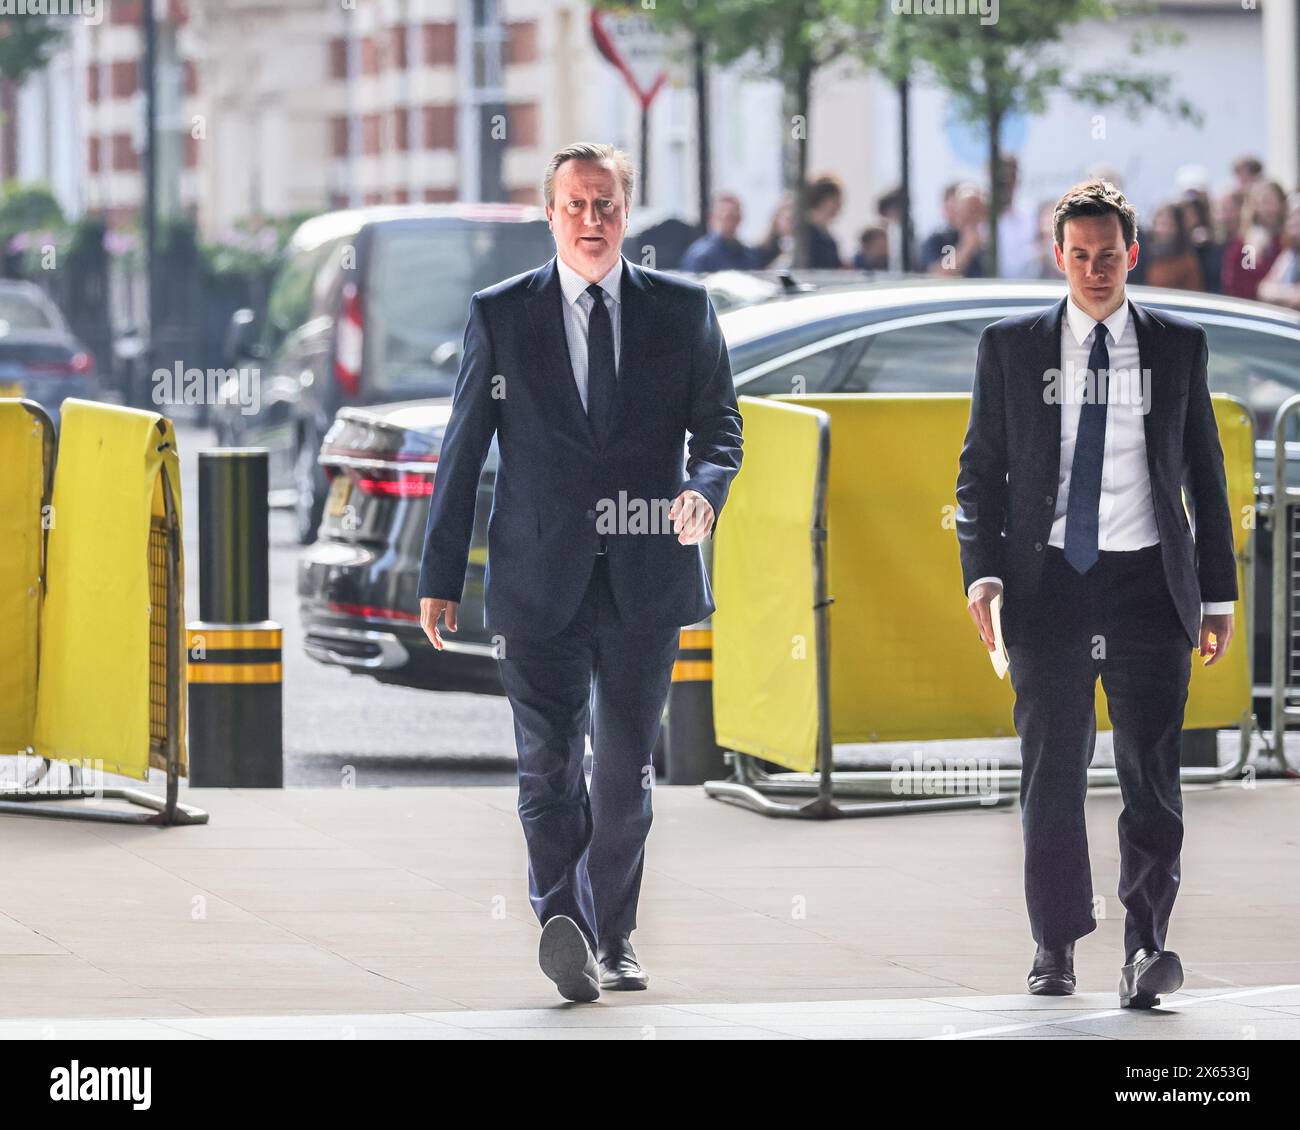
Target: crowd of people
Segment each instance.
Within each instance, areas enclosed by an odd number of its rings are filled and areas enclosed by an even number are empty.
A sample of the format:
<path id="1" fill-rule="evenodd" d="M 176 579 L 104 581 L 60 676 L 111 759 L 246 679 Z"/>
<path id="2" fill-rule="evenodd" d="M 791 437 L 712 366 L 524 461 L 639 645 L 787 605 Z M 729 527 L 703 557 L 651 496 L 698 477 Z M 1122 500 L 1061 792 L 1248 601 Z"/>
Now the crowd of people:
<path id="1" fill-rule="evenodd" d="M 1129 278 L 1134 283 L 1256 299 L 1300 309 L 1300 190 L 1289 195 L 1254 156 L 1242 156 L 1233 163 L 1231 187 L 1214 194 L 1205 171 L 1197 166 L 1179 170 L 1176 195 L 1157 206 L 1138 231 L 1139 259 Z M 1018 159 L 1008 154 L 1000 163 L 997 263 L 990 253 L 988 189 L 972 181 L 953 182 L 943 190 L 943 225 L 922 239 L 910 257 L 913 271 L 938 277 L 1061 278 L 1055 258 L 1052 216 L 1055 200 L 1033 208 L 1022 198 Z M 870 273 L 904 270 L 901 191 L 890 189 L 876 200 L 877 218 L 863 228 L 851 257 L 844 258 L 829 227 L 842 208 L 845 190 L 842 181 L 831 173 L 812 177 L 805 186 L 808 266 L 814 269 L 854 269 Z M 754 246 L 737 238 L 743 216 L 740 198 L 732 192 L 715 195 L 707 232 L 687 249 L 681 267 L 693 271 L 776 269 L 794 263 L 794 202 L 788 194 L 778 204 L 764 239 Z M 1099 167 L 1089 173 L 1123 188 L 1117 171 Z"/>

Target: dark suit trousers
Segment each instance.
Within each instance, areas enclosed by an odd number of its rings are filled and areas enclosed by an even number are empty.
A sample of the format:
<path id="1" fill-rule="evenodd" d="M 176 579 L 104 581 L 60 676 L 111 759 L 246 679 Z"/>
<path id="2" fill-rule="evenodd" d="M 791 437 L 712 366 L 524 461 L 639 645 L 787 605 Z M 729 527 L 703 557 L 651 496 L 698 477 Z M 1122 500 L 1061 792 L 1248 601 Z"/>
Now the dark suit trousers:
<path id="1" fill-rule="evenodd" d="M 1032 606 L 1021 611 L 1014 640 L 1007 643 L 1015 697 L 1014 719 L 1022 750 L 1021 810 L 1025 852 L 1025 892 L 1033 936 L 1040 945 L 1057 948 L 1096 929 L 1084 810 L 1088 768 L 1096 744 L 1095 683 L 1100 676 L 1107 698 L 1123 805 L 1119 821 L 1120 871 L 1118 895 L 1125 910 L 1126 957 L 1140 947 L 1161 950 L 1179 883 L 1183 827 L 1179 772 L 1181 731 L 1190 676 L 1191 652 L 1167 585 L 1157 544 L 1134 551 L 1104 551 L 1087 574 L 1080 575 L 1065 561 L 1062 549 L 1048 544 L 1040 592 Z"/>
<path id="2" fill-rule="evenodd" d="M 606 556 L 597 555 L 584 597 L 572 621 L 559 634 L 541 639 L 512 636 L 504 640 L 499 662 L 503 683 L 513 711 L 518 759 L 519 790 L 518 807 L 528 850 L 530 900 L 539 921 L 566 914 L 581 926 L 592 946 L 634 930 L 646 841 L 652 820 L 653 754 L 680 640 L 678 627 L 646 630 L 620 620 L 610 583 Z M 583 773 L 584 740 L 589 728 L 593 755 L 590 793 Z"/>

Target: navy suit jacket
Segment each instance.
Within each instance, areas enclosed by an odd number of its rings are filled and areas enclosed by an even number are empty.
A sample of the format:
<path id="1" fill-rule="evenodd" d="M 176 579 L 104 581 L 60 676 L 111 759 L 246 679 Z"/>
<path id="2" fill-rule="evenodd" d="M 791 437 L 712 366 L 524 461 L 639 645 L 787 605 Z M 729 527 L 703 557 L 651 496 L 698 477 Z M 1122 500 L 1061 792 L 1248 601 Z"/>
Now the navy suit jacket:
<path id="1" fill-rule="evenodd" d="M 607 535 L 610 578 L 621 618 L 644 628 L 688 625 L 706 618 L 715 608 L 701 547 L 680 545 L 670 523 L 607 525 L 614 513 L 633 515 L 639 499 L 646 515 L 658 517 L 684 488 L 698 491 L 713 507 L 716 524 L 741 461 L 742 433 L 727 351 L 717 318 L 703 286 L 622 260 L 619 369 L 612 421 L 605 446 L 599 445 L 582 404 L 569 359 L 556 260 L 473 295 L 451 415 L 441 448 L 426 529 L 418 596 L 460 601 L 463 592 L 478 482 L 494 434 L 499 458 L 489 524 L 483 619 L 489 632 L 545 638 L 563 629 L 579 609 L 602 533 Z"/>
<path id="2" fill-rule="evenodd" d="M 955 521 L 965 589 L 982 576 L 1001 576 L 1004 586 L 1003 628 L 1006 640 L 1014 642 L 1036 599 L 1055 511 L 1060 459 L 1061 403 L 1044 395 L 1046 374 L 1061 369 L 1061 326 L 1067 300 L 1045 310 L 1003 319 L 986 328 L 980 340 L 969 424 L 960 458 Z M 1202 602 L 1232 601 L 1238 598 L 1236 559 L 1223 456 L 1207 380 L 1208 344 L 1204 328 L 1186 319 L 1129 302 L 1138 340 L 1140 367 L 1150 370 L 1151 407 L 1143 416 L 1148 471 L 1165 578 L 1192 648 L 1198 646 Z M 1181 500 L 1184 486 L 1195 527 L 1190 526 Z"/>

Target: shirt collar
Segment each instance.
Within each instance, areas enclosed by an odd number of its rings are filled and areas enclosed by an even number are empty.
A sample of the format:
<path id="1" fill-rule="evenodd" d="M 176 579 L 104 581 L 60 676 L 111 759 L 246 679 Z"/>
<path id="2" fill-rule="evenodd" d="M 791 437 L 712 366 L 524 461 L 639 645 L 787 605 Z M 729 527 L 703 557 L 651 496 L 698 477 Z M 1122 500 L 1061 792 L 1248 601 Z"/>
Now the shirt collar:
<path id="1" fill-rule="evenodd" d="M 1087 342 L 1097 323 L 1095 319 L 1076 304 L 1071 296 L 1067 300 L 1066 315 L 1071 331 L 1077 343 L 1081 346 Z M 1103 322 L 1112 340 L 1118 343 L 1127 327 L 1129 317 L 1128 298 Z"/>
<path id="2" fill-rule="evenodd" d="M 583 295 L 589 285 L 588 281 L 565 263 L 557 253 L 556 260 L 561 286 L 565 300 L 572 305 Z M 611 269 L 598 283 L 610 298 L 617 303 L 620 298 L 620 288 L 623 264 L 621 255 Z"/>

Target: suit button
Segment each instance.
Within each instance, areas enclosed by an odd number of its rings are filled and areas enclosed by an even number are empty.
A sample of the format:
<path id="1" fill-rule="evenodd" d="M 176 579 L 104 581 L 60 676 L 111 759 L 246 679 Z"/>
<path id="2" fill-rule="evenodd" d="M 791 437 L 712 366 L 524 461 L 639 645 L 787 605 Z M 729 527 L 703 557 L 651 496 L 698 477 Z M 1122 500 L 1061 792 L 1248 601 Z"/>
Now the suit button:
<path id="1" fill-rule="evenodd" d="M 1047 495 L 1044 500 L 1046 505 L 1051 505 L 1054 501 L 1054 496 Z"/>
<path id="2" fill-rule="evenodd" d="M 1044 545 L 1040 542 L 1036 542 L 1034 546 L 1035 551 L 1042 551 Z"/>
<path id="3" fill-rule="evenodd" d="M 593 509 L 589 509 L 586 513 L 586 517 L 589 519 L 595 519 L 597 516 L 597 512 Z"/>

